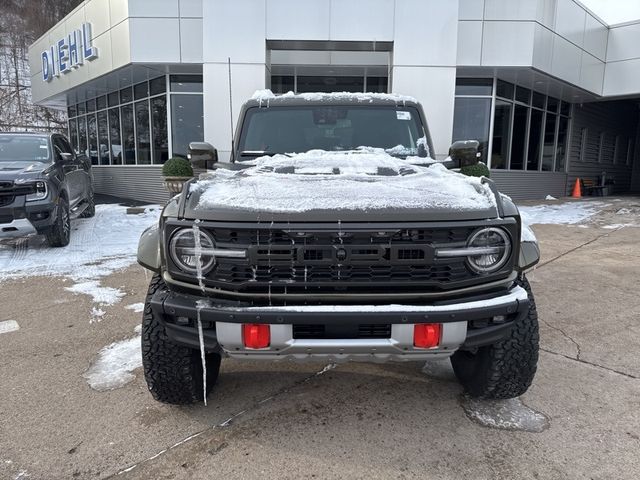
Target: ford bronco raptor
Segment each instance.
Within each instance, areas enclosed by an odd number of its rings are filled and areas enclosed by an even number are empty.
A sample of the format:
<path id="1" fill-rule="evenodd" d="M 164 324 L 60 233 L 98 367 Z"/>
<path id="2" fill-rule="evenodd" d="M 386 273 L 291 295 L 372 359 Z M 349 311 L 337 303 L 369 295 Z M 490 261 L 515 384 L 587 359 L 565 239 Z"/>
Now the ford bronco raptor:
<path id="1" fill-rule="evenodd" d="M 511 200 L 499 193 L 491 179 L 464 176 L 455 170 L 478 162 L 478 141 L 454 142 L 446 160 L 436 161 L 423 109 L 413 98 L 382 94 L 287 94 L 277 97 L 267 91 L 257 94 L 242 107 L 229 162 L 218 162 L 217 151 L 204 141 L 190 144 L 190 159 L 195 166 L 210 170 L 187 184 L 182 193 L 167 204 L 158 224 L 141 235 L 137 261 L 154 273 L 146 298 L 142 330 L 142 350 L 145 379 L 155 400 L 182 405 L 205 399 L 216 381 L 222 357 L 268 361 L 313 359 L 378 361 L 422 361 L 449 357 L 456 375 L 469 396 L 499 400 L 519 396 L 527 390 L 535 374 L 538 355 L 538 324 L 534 298 L 524 273 L 539 261 L 538 243 Z"/>
<path id="2" fill-rule="evenodd" d="M 92 217 L 95 213 L 92 183 L 91 164 L 87 157 L 75 154 L 66 138 L 59 134 L 27 133 L 0 133 L 0 239 L 25 236 L 35 234 L 45 235 L 50 247 L 63 247 L 69 244 L 71 231 L 70 220 L 77 217 Z"/>

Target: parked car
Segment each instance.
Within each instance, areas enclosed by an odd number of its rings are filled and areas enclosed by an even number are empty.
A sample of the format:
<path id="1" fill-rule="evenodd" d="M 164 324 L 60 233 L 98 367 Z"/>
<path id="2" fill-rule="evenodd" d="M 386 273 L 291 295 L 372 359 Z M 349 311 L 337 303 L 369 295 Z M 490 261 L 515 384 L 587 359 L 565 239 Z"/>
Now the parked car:
<path id="1" fill-rule="evenodd" d="M 420 361 L 450 358 L 458 379 L 470 396 L 497 399 L 517 397 L 527 390 L 535 376 L 538 354 L 538 323 L 534 297 L 525 273 L 540 260 L 536 238 L 523 222 L 515 205 L 487 178 L 471 178 L 451 170 L 478 163 L 478 141 L 455 142 L 446 161 L 436 161 L 423 109 L 414 99 L 392 95 L 362 94 L 316 94 L 275 96 L 264 93 L 247 102 L 241 110 L 230 163 L 217 163 L 217 151 L 207 143 L 191 143 L 190 158 L 195 167 L 215 166 L 214 172 L 186 184 L 182 193 L 167 204 L 158 225 L 141 236 L 137 261 L 154 273 L 146 299 L 142 331 L 142 349 L 145 378 L 152 395 L 161 402 L 181 404 L 204 400 L 214 383 L 223 357 L 264 361 L 322 359 L 329 361 Z"/>
<path id="2" fill-rule="evenodd" d="M 34 234 L 45 235 L 48 242 L 52 247 L 63 247 L 69 244 L 71 231 L 70 220 L 79 217 L 92 217 L 95 213 L 92 179 L 91 164 L 86 156 L 76 154 L 66 138 L 62 134 L 24 133 L 0 133 L 0 238 L 18 237 Z"/>

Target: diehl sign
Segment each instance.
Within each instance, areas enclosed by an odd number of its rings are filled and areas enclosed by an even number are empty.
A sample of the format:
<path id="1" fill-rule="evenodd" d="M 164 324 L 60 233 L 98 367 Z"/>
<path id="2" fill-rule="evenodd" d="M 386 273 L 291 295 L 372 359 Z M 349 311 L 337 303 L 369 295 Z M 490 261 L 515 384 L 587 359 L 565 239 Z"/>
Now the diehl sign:
<path id="1" fill-rule="evenodd" d="M 75 30 L 67 36 L 61 39 L 48 50 L 42 52 L 42 74 L 43 80 L 47 82 L 51 81 L 53 77 L 57 77 L 62 73 L 66 73 L 82 65 L 85 60 L 89 61 L 98 57 L 98 49 L 92 45 L 91 23 L 83 23 L 81 29 Z"/>

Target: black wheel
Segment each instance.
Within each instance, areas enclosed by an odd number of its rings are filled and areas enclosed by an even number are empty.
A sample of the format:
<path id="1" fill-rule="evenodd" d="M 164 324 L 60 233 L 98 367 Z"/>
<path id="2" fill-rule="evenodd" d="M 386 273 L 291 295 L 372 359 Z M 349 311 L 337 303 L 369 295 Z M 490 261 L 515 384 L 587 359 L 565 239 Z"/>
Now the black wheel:
<path id="1" fill-rule="evenodd" d="M 70 240 L 70 230 L 71 232 L 69 205 L 65 198 L 61 197 L 56 210 L 56 219 L 54 225 L 52 225 L 46 235 L 47 241 L 51 247 L 63 247 L 68 245 Z"/>
<path id="2" fill-rule="evenodd" d="M 472 351 L 459 350 L 450 358 L 456 376 L 467 392 L 471 397 L 490 399 L 505 399 L 517 397 L 525 393 L 532 383 L 536 371 L 539 351 L 539 333 L 537 312 L 534 299 L 529 282 L 523 276 L 523 280 L 516 282 L 527 291 L 530 302 L 529 313 L 515 324 L 509 336 L 500 342 L 487 346 L 480 347 Z"/>
<path id="3" fill-rule="evenodd" d="M 157 400 L 164 403 L 180 405 L 189 404 L 203 400 L 203 372 L 200 351 L 174 344 L 167 336 L 163 324 L 152 310 L 150 304 L 150 299 L 157 290 L 165 287 L 164 281 L 156 273 L 151 280 L 146 299 L 143 316 L 142 331 L 142 355 L 145 379 L 152 396 Z M 207 396 L 218 378 L 221 356 L 216 353 L 208 353 L 206 357 L 207 379 Z"/>
<path id="4" fill-rule="evenodd" d="M 95 210 L 96 212 L 95 203 L 93 192 L 90 192 L 90 196 L 87 200 L 88 205 L 87 206 L 79 216 L 79 218 L 90 218 L 95 216 Z"/>

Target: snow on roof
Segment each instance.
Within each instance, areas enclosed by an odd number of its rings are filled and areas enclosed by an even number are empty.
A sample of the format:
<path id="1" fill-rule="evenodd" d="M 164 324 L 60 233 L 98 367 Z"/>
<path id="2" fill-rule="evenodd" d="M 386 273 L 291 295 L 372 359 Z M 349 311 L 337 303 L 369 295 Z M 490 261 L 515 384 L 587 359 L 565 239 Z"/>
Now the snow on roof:
<path id="1" fill-rule="evenodd" d="M 418 103 L 414 97 L 404 95 L 384 93 L 361 93 L 341 92 L 321 93 L 323 92 L 304 93 L 296 94 L 291 91 L 281 95 L 276 95 L 268 88 L 263 90 L 257 90 L 250 99 L 262 102 L 271 100 L 275 98 L 294 98 L 303 99 L 308 101 L 347 100 L 356 100 L 360 102 L 371 102 L 375 100 L 386 100 L 395 101 L 396 103 L 413 102 Z"/>
<path id="2" fill-rule="evenodd" d="M 387 209 L 431 209 L 482 210 L 496 207 L 495 198 L 489 187 L 481 182 L 479 178 L 469 177 L 449 170 L 437 162 L 430 166 L 416 165 L 411 162 L 423 163 L 425 159 L 411 156 L 405 160 L 393 157 L 380 149 L 345 152 L 333 152 L 314 150 L 299 154 L 266 156 L 247 162 L 252 167 L 239 171 L 219 169 L 212 174 L 203 175 L 199 181 L 192 185 L 192 192 L 201 194 L 196 209 L 237 209 L 277 213 L 290 213 L 314 210 L 354 210 L 371 211 Z"/>

